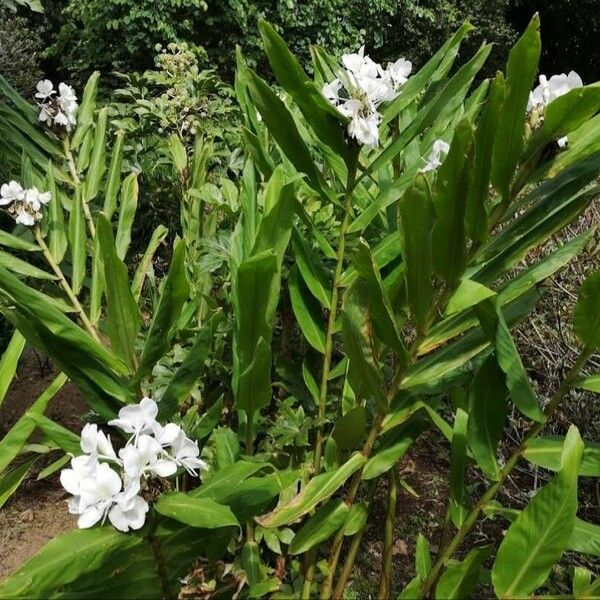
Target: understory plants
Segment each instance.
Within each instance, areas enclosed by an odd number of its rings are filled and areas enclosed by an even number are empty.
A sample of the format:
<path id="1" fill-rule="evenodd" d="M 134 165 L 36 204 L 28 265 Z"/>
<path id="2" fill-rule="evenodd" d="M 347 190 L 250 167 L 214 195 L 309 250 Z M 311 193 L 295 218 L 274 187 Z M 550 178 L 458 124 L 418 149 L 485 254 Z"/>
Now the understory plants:
<path id="1" fill-rule="evenodd" d="M 0 365 L 2 399 L 26 342 L 50 355 L 62 373 L 0 443 L 0 498 L 6 501 L 42 454 L 55 459 L 45 474 L 59 471 L 80 527 L 60 536 L 0 584 L 1 598 L 91 597 L 158 598 L 197 597 L 341 598 L 349 594 L 378 483 L 385 482 L 387 493 L 378 598 L 467 598 L 485 591 L 500 598 L 543 597 L 564 552 L 600 556 L 600 526 L 577 517 L 579 478 L 600 476 L 600 446 L 569 425 L 563 436 L 545 436 L 544 429 L 575 387 L 600 392 L 599 374 L 585 375 L 587 362 L 600 346 L 600 273 L 591 273 L 581 287 L 571 326 L 580 343 L 579 354 L 547 404 L 538 399 L 510 329 L 528 319 L 544 291 L 543 283 L 597 239 L 593 228 L 516 272 L 519 261 L 581 215 L 600 193 L 600 84 L 584 85 L 575 73 L 538 78 L 539 21 L 536 16 L 511 51 L 505 72 L 474 84 L 492 49 L 487 43 L 457 70 L 452 67 L 471 26 L 466 23 L 417 71 L 402 58 L 381 66 L 362 49 L 338 58 L 311 46 L 314 78 L 309 77 L 273 27 L 263 20 L 259 31 L 276 86 L 259 77 L 238 49 L 235 91 L 243 120 L 244 164 L 238 178 L 206 181 L 210 144 L 199 136 L 188 147 L 177 134 L 169 138 L 170 162 L 179 182 L 181 239 L 158 226 L 133 274 L 126 266 L 139 193 L 136 173 L 122 173 L 123 133 L 107 141 L 107 108 L 96 108 L 97 74 L 89 80 L 80 102 L 63 87 L 67 101 L 79 103 L 72 120 L 38 118 L 41 111 L 0 80 L 5 99 L 0 122 L 7 132 L 0 149 L 20 175 L 1 189 L 6 204 L 33 216 L 1 236 L 0 309 L 16 330 Z M 397 508 L 401 461 L 419 437 L 434 428 L 447 440 L 448 492 L 443 537 L 416 539 L 415 576 L 403 591 L 391 588 L 395 525 L 408 516 Z M 68 378 L 82 391 L 91 419 L 79 436 L 43 415 L 50 398 Z M 522 460 L 554 473 L 524 507 L 501 505 L 496 498 Z M 578 565 L 572 572 L 573 598 L 592 598 L 600 592 L 599 574 Z M 495 546 L 473 543 L 472 529 L 489 518 L 502 519 L 507 531 Z M 503 436 L 510 407 L 520 412 L 525 424 L 514 444 Z M 152 256 L 162 241 L 172 248 L 166 275 L 155 277 Z M 36 428 L 44 434 L 41 444 L 25 444 Z M 468 479 L 474 471 L 483 484 L 475 489 Z"/>

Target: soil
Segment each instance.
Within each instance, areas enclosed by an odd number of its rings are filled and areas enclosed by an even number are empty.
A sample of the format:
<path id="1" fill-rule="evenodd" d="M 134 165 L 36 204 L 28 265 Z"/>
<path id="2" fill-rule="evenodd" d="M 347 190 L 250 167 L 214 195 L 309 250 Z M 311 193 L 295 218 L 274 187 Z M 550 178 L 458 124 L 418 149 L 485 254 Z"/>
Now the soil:
<path id="1" fill-rule="evenodd" d="M 75 526 L 75 518 L 67 512 L 66 501 L 67 495 L 58 480 L 58 473 L 43 480 L 36 480 L 39 472 L 59 457 L 58 453 L 51 453 L 38 461 L 18 490 L 0 510 L 0 579 L 13 572 L 35 554 L 51 539 Z M 50 363 L 34 351 L 27 350 L 20 361 L 17 376 L 11 385 L 0 411 L 0 438 L 4 436 L 52 381 L 56 374 Z M 69 382 L 52 399 L 45 414 L 49 418 L 74 431 L 80 431 L 83 423 L 82 418 L 87 409 L 80 392 Z M 36 442 L 36 433 L 31 440 Z"/>

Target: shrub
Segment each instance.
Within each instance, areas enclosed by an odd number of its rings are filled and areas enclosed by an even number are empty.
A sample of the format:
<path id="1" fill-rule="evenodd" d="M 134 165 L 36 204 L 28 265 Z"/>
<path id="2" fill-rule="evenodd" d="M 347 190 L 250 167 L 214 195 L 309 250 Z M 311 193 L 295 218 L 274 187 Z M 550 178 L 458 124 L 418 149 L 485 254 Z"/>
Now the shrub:
<path id="1" fill-rule="evenodd" d="M 2 243 L 14 251 L 0 270 L 0 310 L 18 328 L 1 372 L 10 380 L 24 339 L 48 353 L 62 370 L 57 385 L 71 377 L 98 418 L 77 436 L 42 415 L 51 391 L 43 395 L 4 440 L 2 488 L 10 495 L 37 457 L 20 457 L 29 433 L 38 427 L 52 441 L 41 450 L 57 455 L 62 480 L 80 528 L 56 539 L 0 585 L 1 597 L 47 597 L 60 593 L 75 597 L 174 598 L 186 572 L 184 596 L 344 597 L 372 510 L 376 481 L 388 482 L 378 597 L 391 598 L 395 523 L 407 515 L 397 511 L 398 465 L 414 442 L 428 430 L 444 436 L 446 507 L 442 539 L 416 538 L 415 575 L 400 597 L 470 597 L 478 584 L 490 584 L 498 598 L 526 597 L 552 583 L 564 551 L 597 556 L 598 527 L 577 517 L 579 477 L 599 477 L 598 446 L 571 424 L 563 437 L 547 437 L 545 430 L 575 387 L 598 392 L 598 375 L 583 376 L 600 344 L 600 273 L 589 273 L 579 291 L 572 324 L 578 355 L 547 403 L 537 396 L 510 329 L 530 317 L 544 290 L 540 284 L 574 259 L 594 238 L 595 230 L 586 230 L 550 254 L 535 251 L 580 215 L 600 193 L 600 87 L 583 84 L 574 72 L 535 83 L 541 47 L 538 18 L 534 18 L 510 53 L 505 74 L 474 84 L 492 48 L 485 44 L 456 72 L 452 68 L 470 25 L 462 26 L 415 74 L 405 59 L 379 66 L 362 50 L 338 60 L 319 47 L 312 50 L 315 80 L 310 79 L 273 27 L 262 21 L 260 32 L 279 93 L 255 72 L 238 52 L 235 90 L 243 114 L 246 161 L 239 179 L 206 186 L 204 145 L 198 139 L 191 151 L 176 134 L 170 138 L 171 161 L 180 181 L 182 237 L 175 241 L 168 271 L 155 286 L 150 267 L 154 251 L 167 232 L 158 230 L 131 280 L 125 265 L 138 193 L 135 174 L 121 177 L 119 140 L 106 161 L 107 108 L 95 112 L 96 75 L 86 86 L 74 132 L 64 128 L 56 97 L 43 102 L 54 114 L 51 130 L 39 128 L 36 110 L 0 80 L 13 105 L 0 112 L 11 160 L 22 160 L 23 187 L 13 181 L 0 189 L 6 212 L 29 229 L 3 232 Z M 523 459 L 549 471 L 549 481 L 522 506 L 500 505 L 498 495 Z M 491 517 L 501 519 L 507 530 L 498 544 L 481 545 L 472 529 Z M 600 584 L 591 571 L 578 566 L 573 573 L 574 596 L 594 597 Z M 519 411 L 522 423 L 516 442 L 504 435 L 508 410 Z M 219 262 L 209 270 L 198 248 L 209 245 Z M 21 251 L 41 258 L 43 270 L 17 257 Z M 315 218 L 317 207 L 330 207 L 332 219 Z M 118 453 L 102 430 L 113 426 Z M 516 273 L 514 268 L 532 250 L 531 263 Z M 60 98 L 74 103 L 72 91 L 63 87 Z M 202 483 L 190 478 L 203 462 Z"/>

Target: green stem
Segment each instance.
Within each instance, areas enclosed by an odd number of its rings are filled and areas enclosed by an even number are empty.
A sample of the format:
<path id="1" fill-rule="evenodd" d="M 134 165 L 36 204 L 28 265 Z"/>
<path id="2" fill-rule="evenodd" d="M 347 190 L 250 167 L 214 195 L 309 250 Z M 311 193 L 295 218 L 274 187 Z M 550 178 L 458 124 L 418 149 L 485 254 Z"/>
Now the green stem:
<path id="1" fill-rule="evenodd" d="M 333 346 L 333 340 L 338 312 L 339 290 L 346 252 L 346 238 L 352 213 L 352 192 L 357 171 L 359 151 L 355 149 L 352 163 L 349 168 L 344 201 L 344 214 L 340 229 L 340 241 L 336 257 L 336 265 L 331 293 L 330 310 L 327 323 L 325 349 L 324 353 L 322 374 L 320 383 L 317 430 L 313 463 L 313 471 L 315 475 L 320 472 L 324 438 L 324 425 L 326 412 L 329 376 L 331 369 Z M 304 565 L 304 580 L 301 594 L 301 598 L 309 598 L 316 565 L 317 549 L 312 549 L 307 553 Z"/>
<path id="2" fill-rule="evenodd" d="M 393 548 L 394 542 L 394 535 L 396 515 L 398 480 L 395 465 L 389 472 L 389 483 L 387 513 L 385 527 L 384 550 L 384 558 L 379 585 L 378 598 L 389 598 L 391 590 Z"/>
<path id="3" fill-rule="evenodd" d="M 159 541 L 155 535 L 155 533 L 159 523 L 158 517 L 156 515 L 151 525 L 146 537 L 152 549 L 156 565 L 156 569 L 160 582 L 162 590 L 162 598 L 165 600 L 175 600 L 176 596 L 173 592 L 166 569 L 164 556 Z"/>
<path id="4" fill-rule="evenodd" d="M 253 455 L 253 413 L 246 413 L 246 424 L 245 439 L 246 453 L 249 457 Z M 254 530 L 254 523 L 252 517 L 246 522 L 246 537 L 248 542 L 254 542 L 255 537 Z"/>
<path id="5" fill-rule="evenodd" d="M 85 328 L 96 341 L 100 341 L 97 333 L 86 313 L 72 289 L 68 283 L 58 264 L 54 260 L 41 234 L 40 228 L 36 226 L 34 230 L 35 237 L 43 253 L 46 260 L 51 267 L 58 279 L 60 285 L 69 298 L 73 306 L 76 310 Z"/>
<path id="6" fill-rule="evenodd" d="M 510 457 L 504 467 L 500 472 L 498 480 L 483 494 L 470 512 L 461 526 L 437 560 L 425 580 L 421 589 L 421 596 L 425 597 L 436 584 L 442 569 L 452 557 L 464 539 L 476 522 L 480 514 L 485 507 L 495 496 L 520 460 L 522 454 L 526 447 L 528 442 L 538 434 L 553 415 L 562 400 L 571 388 L 584 364 L 592 354 L 593 350 L 589 348 L 585 348 L 580 355 L 547 406 L 544 412 L 545 422 L 536 422 L 530 428 L 520 444 Z"/>

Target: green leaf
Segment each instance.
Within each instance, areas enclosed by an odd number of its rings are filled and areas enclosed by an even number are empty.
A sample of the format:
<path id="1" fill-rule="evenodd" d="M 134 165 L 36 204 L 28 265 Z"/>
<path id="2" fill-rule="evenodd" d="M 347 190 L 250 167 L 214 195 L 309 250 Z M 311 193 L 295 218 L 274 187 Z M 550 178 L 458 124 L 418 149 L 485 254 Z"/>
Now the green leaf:
<path id="1" fill-rule="evenodd" d="M 0 509 L 4 505 L 9 498 L 13 495 L 33 465 L 39 458 L 39 456 L 35 456 L 0 477 Z"/>
<path id="2" fill-rule="evenodd" d="M 429 422 L 420 414 L 418 414 L 402 427 L 397 427 L 382 436 L 381 442 L 376 448 L 368 460 L 364 469 L 362 478 L 365 480 L 369 480 L 379 476 L 386 472 L 398 462 L 425 429 L 429 426 Z"/>
<path id="3" fill-rule="evenodd" d="M 503 199 L 506 204 L 510 201 L 510 185 L 524 145 L 525 115 L 529 94 L 533 86 L 538 66 L 541 49 L 541 43 L 539 29 L 539 17 L 536 13 L 532 19 L 527 29 L 510 52 L 507 67 L 506 93 L 501 115 L 498 124 L 494 147 L 492 171 L 492 183 Z"/>
<path id="4" fill-rule="evenodd" d="M 12 254 L 0 250 L 0 263 L 8 269 L 13 272 L 23 276 L 43 280 L 57 280 L 56 276 L 35 266 L 28 262 L 18 258 Z"/>
<path id="5" fill-rule="evenodd" d="M 523 414 L 534 421 L 545 422 L 545 416 L 539 405 L 530 380 L 523 365 L 515 343 L 502 313 L 495 302 L 488 299 L 476 306 L 476 311 L 486 334 L 495 346 L 498 364 L 506 376 L 506 384 L 516 405 Z"/>
<path id="6" fill-rule="evenodd" d="M 405 363 L 408 359 L 408 354 L 403 342 L 395 320 L 390 300 L 385 289 L 378 269 L 375 264 L 371 250 L 365 240 L 361 239 L 354 257 L 354 262 L 358 273 L 369 288 L 369 307 L 373 321 L 375 332 L 378 338 L 395 352 L 399 364 Z"/>
<path id="7" fill-rule="evenodd" d="M 456 408 L 451 445 L 450 480 L 450 494 L 449 509 L 452 520 L 457 528 L 461 527 L 468 512 L 468 495 L 465 483 L 465 472 L 467 461 L 467 430 L 469 417 L 468 413 L 460 408 Z"/>
<path id="8" fill-rule="evenodd" d="M 381 410 L 387 410 L 388 404 L 388 399 L 385 391 L 383 379 L 376 362 L 371 334 L 371 325 L 367 299 L 368 289 L 364 288 L 364 283 L 359 280 L 346 293 L 342 313 L 342 327 L 344 347 L 346 354 L 350 361 L 349 370 L 350 383 L 357 396 L 373 398 Z"/>
<path id="9" fill-rule="evenodd" d="M 318 301 L 327 309 L 331 309 L 331 285 L 328 274 L 322 264 L 314 255 L 307 241 L 295 227 L 292 238 L 294 254 L 296 261 L 296 265 L 304 281 L 311 292 Z"/>
<path id="10" fill-rule="evenodd" d="M 439 169 L 437 177 L 437 190 L 432 199 L 437 217 L 432 234 L 433 263 L 436 271 L 450 284 L 456 282 L 462 274 L 466 266 L 467 255 L 465 221 L 466 199 L 473 179 L 472 166 L 473 135 L 470 123 L 465 119 L 458 124 L 447 158 Z"/>
<path id="11" fill-rule="evenodd" d="M 344 120 L 327 101 L 306 74 L 302 68 L 298 60 L 290 51 L 284 41 L 268 22 L 260 20 L 259 28 L 267 56 L 272 70 L 280 84 L 292 97 L 300 109 L 307 123 L 319 139 L 347 162 L 350 161 L 348 147 L 344 139 L 344 133 L 341 124 Z"/>
<path id="12" fill-rule="evenodd" d="M 80 292 L 86 272 L 86 232 L 83 208 L 83 200 L 80 188 L 77 188 L 73 201 L 68 227 L 69 241 L 71 248 L 71 259 L 72 267 L 71 286 L 73 291 L 76 295 Z"/>
<path id="13" fill-rule="evenodd" d="M 366 411 L 364 406 L 358 405 L 347 412 L 337 420 L 331 435 L 336 442 L 337 446 L 340 450 L 352 449 L 353 450 L 358 449 L 362 446 L 362 442 L 366 432 Z"/>
<path id="14" fill-rule="evenodd" d="M 582 597 L 585 592 L 591 585 L 592 573 L 588 570 L 583 567 L 575 566 L 573 576 L 573 596 L 576 598 Z"/>
<path id="15" fill-rule="evenodd" d="M 580 379 L 575 383 L 576 387 L 590 391 L 595 392 L 600 392 L 600 374 L 596 374 L 591 376 Z"/>
<path id="16" fill-rule="evenodd" d="M 120 131 L 116 136 L 112 153 L 105 186 L 103 212 L 107 219 L 110 221 L 117 207 L 117 200 L 119 189 L 121 182 L 121 173 L 123 152 L 124 134 Z"/>
<path id="17" fill-rule="evenodd" d="M 488 223 L 486 203 L 489 197 L 494 141 L 497 133 L 500 114 L 504 98 L 505 84 L 503 75 L 498 73 L 491 84 L 490 91 L 475 133 L 475 146 L 473 176 L 473 182 L 468 194 L 465 214 L 467 227 L 472 240 L 479 243 L 488 237 Z"/>
<path id="18" fill-rule="evenodd" d="M 344 464 L 334 471 L 320 474 L 310 480 L 298 495 L 277 507 L 274 511 L 256 519 L 261 526 L 267 528 L 272 528 L 290 524 L 311 511 L 320 503 L 326 500 L 337 491 L 354 472 L 363 467 L 367 459 L 360 453 L 354 453 Z"/>
<path id="19" fill-rule="evenodd" d="M 161 224 L 154 230 L 145 252 L 135 271 L 131 286 L 132 293 L 137 302 L 140 299 L 145 279 L 152 266 L 152 262 L 156 251 L 168 234 L 168 229 Z"/>
<path id="20" fill-rule="evenodd" d="M 269 131 L 285 155 L 295 167 L 297 171 L 306 175 L 310 186 L 327 196 L 326 186 L 321 175 L 311 157 L 310 152 L 299 131 L 290 112 L 272 89 L 253 71 L 244 65 L 242 70 L 246 73 L 248 89 L 255 105 Z M 240 69 L 241 57 L 238 53 L 238 69 Z"/>
<path id="21" fill-rule="evenodd" d="M 106 132 L 108 113 L 108 107 L 105 107 L 99 112 L 94 133 L 94 143 L 90 158 L 90 163 L 86 175 L 84 186 L 84 201 L 89 202 L 95 198 L 99 192 L 106 168 Z"/>
<path id="22" fill-rule="evenodd" d="M 421 580 L 425 580 L 431 568 L 431 556 L 428 542 L 425 536 L 421 533 L 419 533 L 417 538 L 415 554 L 415 569 L 418 576 Z"/>
<path id="23" fill-rule="evenodd" d="M 600 347 L 600 270 L 587 277 L 580 288 L 575 309 L 573 325 L 576 333 L 589 349 L 594 349 Z"/>
<path id="24" fill-rule="evenodd" d="M 0 441 L 0 472 L 3 472 L 17 455 L 35 429 L 35 425 L 27 415 L 23 415 Z M 35 414 L 43 414 L 48 404 L 52 398 L 62 387 L 67 382 L 67 377 L 61 372 L 31 406 L 28 411 L 28 415 Z"/>
<path id="25" fill-rule="evenodd" d="M 133 371 L 135 363 L 135 341 L 140 328 L 140 319 L 137 304 L 131 293 L 128 282 L 127 268 L 118 257 L 113 237 L 111 225 L 101 213 L 97 222 L 97 231 L 103 256 L 105 276 L 108 322 L 108 330 L 113 350 Z"/>
<path id="26" fill-rule="evenodd" d="M 48 164 L 46 179 L 47 189 L 51 194 L 51 198 L 47 212 L 48 240 L 48 248 L 53 259 L 57 264 L 61 263 L 65 255 L 68 245 L 67 233 L 65 227 L 63 209 L 51 164 Z"/>
<path id="27" fill-rule="evenodd" d="M 299 326 L 304 336 L 311 346 L 321 353 L 325 353 L 326 334 L 324 326 L 324 316 L 321 306 L 309 291 L 303 280 L 299 275 L 297 266 L 293 265 L 288 274 L 288 287 L 293 311 Z"/>
<path id="28" fill-rule="evenodd" d="M 496 594 L 502 598 L 511 598 L 528 595 L 544 583 L 553 566 L 567 546 L 574 527 L 577 508 L 577 474 L 583 450 L 583 444 L 576 428 L 571 426 L 565 440 L 560 471 L 553 480 L 541 489 L 511 525 L 498 550 L 492 571 L 492 580 Z"/>
<path id="29" fill-rule="evenodd" d="M 446 570 L 440 578 L 436 587 L 435 598 L 442 600 L 459 600 L 472 597 L 472 593 L 478 582 L 484 562 L 490 554 L 491 547 L 473 548 L 467 555 L 463 561 L 448 566 Z"/>
<path id="30" fill-rule="evenodd" d="M 100 74 L 98 71 L 94 71 L 87 81 L 81 98 L 81 102 L 77 112 L 77 126 L 75 131 L 71 140 L 71 147 L 76 150 L 80 145 L 85 135 L 93 123 L 93 119 L 96 106 L 96 99 Z"/>
<path id="31" fill-rule="evenodd" d="M 121 187 L 119 215 L 117 230 L 115 241 L 118 256 L 121 260 L 125 259 L 131 240 L 131 229 L 137 208 L 139 191 L 139 187 L 136 173 L 132 173 L 125 178 Z"/>
<path id="32" fill-rule="evenodd" d="M 350 510 L 347 504 L 338 498 L 323 505 L 312 515 L 295 535 L 289 547 L 289 554 L 294 555 L 301 554 L 307 551 L 326 540 L 342 527 L 345 523 Z"/>
<path id="33" fill-rule="evenodd" d="M 42 250 L 38 245 L 23 238 L 9 233 L 3 230 L 0 230 L 0 245 L 16 250 L 21 250 L 29 252 L 38 252 Z"/>
<path id="34" fill-rule="evenodd" d="M 25 339 L 19 331 L 15 330 L 12 335 L 10 340 L 0 360 L 0 406 L 2 405 L 9 387 L 12 382 L 16 372 L 19 360 L 25 346 Z"/>
<path id="35" fill-rule="evenodd" d="M 180 492 L 170 492 L 161 496 L 154 506 L 158 513 L 194 527 L 208 529 L 217 529 L 223 527 L 239 527 L 239 523 L 229 507 L 218 503 L 209 498 L 196 498 Z"/>
<path id="36" fill-rule="evenodd" d="M 475 305 L 488 298 L 494 297 L 496 293 L 487 287 L 469 279 L 463 279 L 448 301 L 444 315 L 447 316 L 461 312 Z"/>
<path id="37" fill-rule="evenodd" d="M 97 323 L 101 315 L 103 304 L 103 299 L 106 287 L 105 280 L 105 270 L 100 240 L 98 234 L 93 239 L 92 264 L 89 317 L 92 324 Z"/>
<path id="38" fill-rule="evenodd" d="M 80 441 L 80 437 L 69 430 L 41 414 L 34 412 L 27 412 L 26 417 L 33 421 L 38 428 L 53 442 L 67 453 L 75 455 L 81 454 Z"/>
<path id="39" fill-rule="evenodd" d="M 564 443 L 564 437 L 556 436 L 549 436 L 547 437 L 539 437 L 529 440 L 522 454 L 528 461 L 538 466 L 555 471 L 559 471 L 561 467 L 561 453 Z M 600 477 L 600 443 L 586 440 L 578 475 L 583 476 Z"/>
<path id="40" fill-rule="evenodd" d="M 471 386 L 470 393 L 470 408 L 468 426 L 468 443 L 475 460 L 486 476 L 493 480 L 498 480 L 500 469 L 497 460 L 497 449 L 507 417 L 507 400 L 509 392 L 506 387 L 504 372 L 499 368 L 495 356 L 490 356 L 480 368 Z"/>
<path id="41" fill-rule="evenodd" d="M 190 288 L 186 274 L 185 251 L 185 244 L 180 240 L 174 248 L 169 271 L 163 283 L 160 295 L 149 330 L 146 336 L 139 367 L 134 378 L 139 381 L 151 371 L 155 364 L 168 350 L 173 328 L 179 317 L 185 302 L 189 296 Z M 135 299 L 128 288 L 129 295 L 135 306 Z"/>
<path id="42" fill-rule="evenodd" d="M 399 208 L 401 217 L 402 245 L 403 258 L 406 264 L 406 278 L 408 301 L 413 318 L 418 328 L 422 330 L 426 326 L 430 307 L 433 300 L 433 295 L 432 232 L 435 216 L 430 190 L 427 180 L 423 174 L 419 174 L 400 202 Z"/>
<path id="43" fill-rule="evenodd" d="M 196 382 L 201 375 L 207 357 L 210 349 L 210 345 L 212 337 L 212 333 L 209 327 L 205 326 L 198 333 L 193 345 L 184 360 L 170 380 L 160 400 L 159 407 L 159 418 L 164 419 L 169 419 L 174 415 L 180 405 L 186 398 L 192 390 Z"/>
<path id="44" fill-rule="evenodd" d="M 168 144 L 173 164 L 181 177 L 187 169 L 188 163 L 186 152 L 186 150 L 178 135 L 174 133 L 169 136 Z"/>

